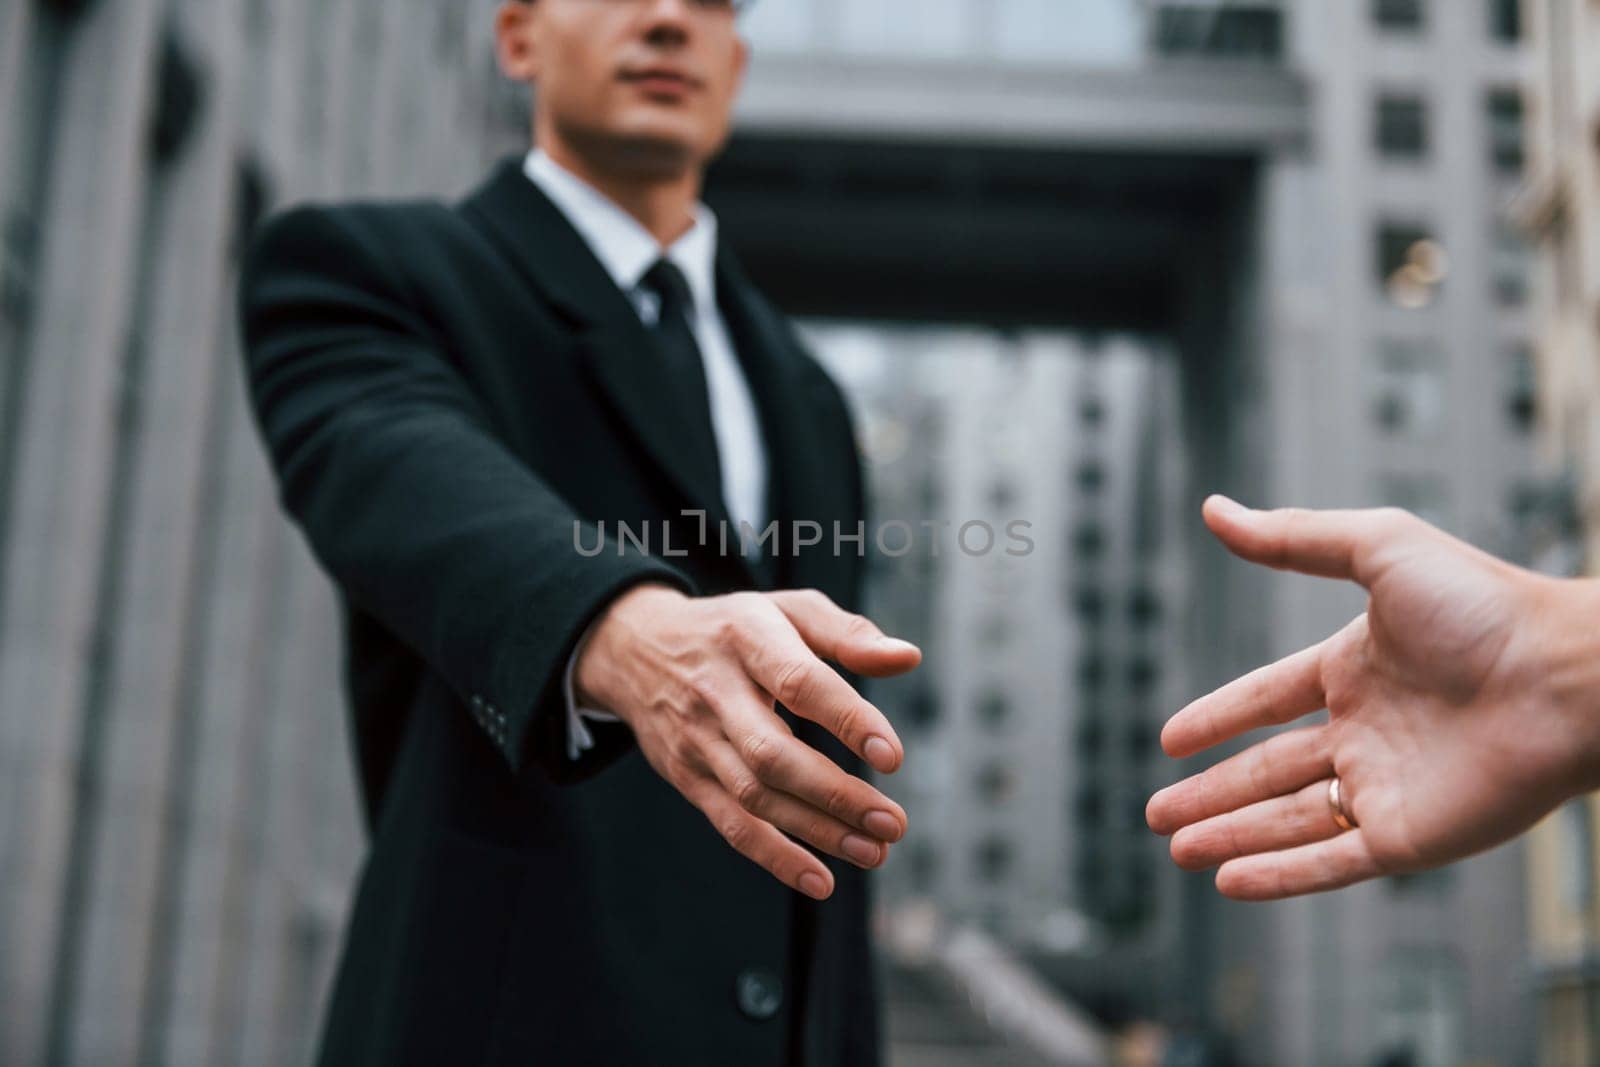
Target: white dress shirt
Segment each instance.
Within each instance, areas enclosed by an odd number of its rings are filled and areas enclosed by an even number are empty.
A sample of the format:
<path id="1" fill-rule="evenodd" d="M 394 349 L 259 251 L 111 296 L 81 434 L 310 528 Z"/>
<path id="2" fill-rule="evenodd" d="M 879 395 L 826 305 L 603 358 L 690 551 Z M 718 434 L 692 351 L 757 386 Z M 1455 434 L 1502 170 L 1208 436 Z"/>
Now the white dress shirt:
<path id="1" fill-rule="evenodd" d="M 697 203 L 692 228 L 665 249 L 646 228 L 610 199 L 536 147 L 525 158 L 524 171 L 574 227 L 618 287 L 628 296 L 646 325 L 654 325 L 659 308 L 655 294 L 640 286 L 641 280 L 658 259 L 666 257 L 685 274 L 692 297 L 691 329 L 704 360 L 713 429 L 719 452 L 724 502 L 733 521 L 762 528 L 768 471 L 756 405 L 716 300 L 715 261 L 717 245 L 717 218 L 707 206 Z M 574 667 L 590 633 L 585 632 L 567 663 L 562 684 L 567 706 L 568 755 L 575 759 L 595 743 L 584 720 L 617 721 L 611 713 L 577 706 L 572 678 Z"/>

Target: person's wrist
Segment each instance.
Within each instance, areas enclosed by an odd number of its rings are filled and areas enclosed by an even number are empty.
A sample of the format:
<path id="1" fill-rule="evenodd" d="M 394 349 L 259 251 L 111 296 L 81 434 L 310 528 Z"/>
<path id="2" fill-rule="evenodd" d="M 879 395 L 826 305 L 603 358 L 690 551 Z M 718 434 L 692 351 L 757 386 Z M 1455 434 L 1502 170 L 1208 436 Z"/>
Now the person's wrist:
<path id="1" fill-rule="evenodd" d="M 588 640 L 574 665 L 573 678 L 574 698 L 579 706 L 610 712 L 626 719 L 625 708 L 628 702 L 622 699 L 620 664 L 624 662 L 623 650 L 636 646 L 644 619 L 657 613 L 668 603 L 688 598 L 680 590 L 660 582 L 646 582 L 628 588 L 609 603 L 595 622 Z"/>
<path id="2" fill-rule="evenodd" d="M 1544 589 L 1547 610 L 1541 613 L 1550 623 L 1542 629 L 1548 647 L 1543 683 L 1552 710 L 1568 727 L 1572 743 L 1574 795 L 1600 789 L 1600 580 L 1593 579 L 1549 580 Z"/>

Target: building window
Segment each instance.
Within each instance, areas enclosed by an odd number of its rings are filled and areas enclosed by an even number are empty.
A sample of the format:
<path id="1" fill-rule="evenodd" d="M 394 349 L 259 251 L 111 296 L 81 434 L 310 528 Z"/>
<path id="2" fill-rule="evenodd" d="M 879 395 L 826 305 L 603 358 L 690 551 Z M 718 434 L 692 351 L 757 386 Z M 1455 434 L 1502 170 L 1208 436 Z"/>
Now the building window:
<path id="1" fill-rule="evenodd" d="M 977 713 L 980 720 L 986 727 L 997 727 L 1005 723 L 1010 717 L 1009 703 L 1004 695 L 998 692 L 989 692 L 980 699 L 977 706 Z"/>
<path id="2" fill-rule="evenodd" d="M 1496 230 L 1492 264 L 1493 284 L 1496 301 L 1504 307 L 1519 307 L 1527 303 L 1532 262 L 1531 252 L 1520 231 L 1510 224 L 1502 223 Z"/>
<path id="3" fill-rule="evenodd" d="M 1154 51 L 1160 56 L 1200 56 L 1215 58 L 1274 60 L 1282 55 L 1284 35 L 1284 12 L 1273 5 L 1184 5 L 1169 4 L 1156 7 L 1152 35 Z"/>
<path id="4" fill-rule="evenodd" d="M 1091 692 L 1097 692 L 1107 681 L 1107 666 L 1103 657 L 1093 654 L 1084 657 L 1080 662 L 1078 668 L 1078 678 L 1081 689 Z"/>
<path id="5" fill-rule="evenodd" d="M 1082 588 L 1077 591 L 1074 597 L 1074 606 L 1078 619 L 1086 626 L 1096 626 L 1103 621 L 1105 614 L 1105 596 L 1100 590 L 1089 588 Z"/>
<path id="6" fill-rule="evenodd" d="M 1010 768 L 1000 763 L 989 763 L 980 769 L 975 780 L 976 792 L 982 801 L 992 806 L 1002 805 L 1013 797 L 1016 786 L 1016 776 Z"/>
<path id="7" fill-rule="evenodd" d="M 1425 13 L 1424 0 L 1373 0 L 1372 8 L 1374 22 L 1382 29 L 1388 31 L 1417 32 L 1423 29 L 1425 24 Z"/>
<path id="8" fill-rule="evenodd" d="M 1097 462 L 1090 461 L 1080 465 L 1076 474 L 1076 483 L 1079 490 L 1086 495 L 1096 494 L 1103 489 L 1106 480 L 1104 467 Z"/>
<path id="9" fill-rule="evenodd" d="M 1489 0 L 1488 9 L 1491 38 L 1502 43 L 1514 44 L 1521 40 L 1521 5 L 1519 0 Z"/>
<path id="10" fill-rule="evenodd" d="M 1398 948 L 1390 950 L 1389 957 L 1373 979 L 1378 1008 L 1368 1061 L 1376 1063 L 1459 1063 L 1465 1059 L 1463 1044 L 1467 1011 L 1465 982 L 1459 964 L 1446 950 Z"/>
<path id="11" fill-rule="evenodd" d="M 1010 515 L 1015 511 L 1016 493 L 1014 488 L 1009 482 L 999 481 L 992 485 L 989 494 L 990 509 L 994 513 L 1002 515 Z"/>
<path id="12" fill-rule="evenodd" d="M 1145 721 L 1137 721 L 1130 727 L 1126 738 L 1129 758 L 1136 761 L 1146 760 L 1156 754 L 1159 746 L 1158 736 L 1152 725 Z M 1140 819 L 1143 820 L 1143 810 L 1141 806 Z"/>
<path id="13" fill-rule="evenodd" d="M 1088 714 L 1080 722 L 1077 734 L 1077 742 L 1078 754 L 1082 757 L 1097 757 L 1104 747 L 1105 732 L 1103 723 L 1098 715 Z"/>
<path id="14" fill-rule="evenodd" d="M 1080 559 L 1087 561 L 1098 560 L 1103 556 L 1106 542 L 1104 531 L 1097 523 L 1085 522 L 1078 526 L 1073 535 L 1074 550 Z"/>
<path id="15" fill-rule="evenodd" d="M 1086 827 L 1096 827 L 1102 822 L 1105 813 L 1104 790 L 1099 785 L 1090 784 L 1079 789 L 1076 800 L 1077 818 L 1079 823 Z"/>
<path id="16" fill-rule="evenodd" d="M 1153 660 L 1146 658 L 1139 658 L 1131 662 L 1128 666 L 1128 683 L 1132 691 L 1137 694 L 1146 694 L 1155 686 L 1159 679 L 1159 669 Z"/>
<path id="17" fill-rule="evenodd" d="M 927 688 L 918 688 L 905 703 L 905 712 L 908 721 L 914 728 L 927 729 L 936 725 L 938 718 L 938 705 L 932 693 Z"/>
<path id="18" fill-rule="evenodd" d="M 1153 590 L 1146 588 L 1136 589 L 1130 596 L 1128 606 L 1129 618 L 1133 625 L 1140 628 L 1150 627 L 1160 622 L 1163 612 L 1163 608 L 1160 596 Z"/>
<path id="19" fill-rule="evenodd" d="M 1524 106 L 1520 91 L 1514 88 L 1501 88 L 1490 90 L 1486 99 L 1491 161 L 1496 171 L 1508 177 L 1521 176 L 1524 164 Z"/>
<path id="20" fill-rule="evenodd" d="M 1535 427 L 1537 416 L 1537 380 L 1535 364 L 1531 347 L 1525 344 L 1512 346 L 1509 356 L 1508 414 L 1512 424 L 1518 430 L 1527 434 Z"/>
<path id="21" fill-rule="evenodd" d="M 1415 310 L 1424 308 L 1432 304 L 1448 273 L 1448 258 L 1443 248 L 1424 227 L 1414 224 L 1386 222 L 1379 225 L 1377 236 L 1377 279 L 1392 303 L 1399 307 Z"/>
<path id="22" fill-rule="evenodd" d="M 1390 341 L 1379 351 L 1376 377 L 1373 416 L 1381 430 L 1396 437 L 1423 438 L 1435 432 L 1442 423 L 1444 400 L 1444 376 L 1443 363 L 1436 348 L 1430 344 L 1410 341 Z"/>
<path id="23" fill-rule="evenodd" d="M 1098 397 L 1091 395 L 1085 397 L 1080 401 L 1079 410 L 1080 418 L 1086 428 L 1098 428 L 1105 422 L 1106 414 L 1105 403 Z"/>
<path id="24" fill-rule="evenodd" d="M 977 869 L 980 877 L 987 882 L 998 882 L 1004 879 L 1011 869 L 1013 860 L 1013 850 L 1010 842 L 1002 838 L 991 836 L 983 840 L 977 847 L 975 856 Z"/>
<path id="25" fill-rule="evenodd" d="M 908 847 L 908 864 L 910 880 L 915 891 L 926 893 L 933 889 L 937 878 L 939 857 L 937 851 L 926 841 L 918 840 L 910 843 Z"/>
<path id="26" fill-rule="evenodd" d="M 1421 96 L 1406 94 L 1383 94 L 1376 100 L 1375 127 L 1376 147 L 1380 155 L 1387 159 L 1413 161 L 1422 160 L 1428 153 L 1427 109 L 1425 100 Z"/>

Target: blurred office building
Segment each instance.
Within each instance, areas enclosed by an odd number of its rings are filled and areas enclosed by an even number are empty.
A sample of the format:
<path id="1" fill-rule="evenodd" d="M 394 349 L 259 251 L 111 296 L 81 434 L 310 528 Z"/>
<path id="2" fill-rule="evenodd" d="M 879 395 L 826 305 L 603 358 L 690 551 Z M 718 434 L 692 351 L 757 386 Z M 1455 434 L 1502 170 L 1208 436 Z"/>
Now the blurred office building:
<path id="1" fill-rule="evenodd" d="M 300 198 L 458 190 L 477 177 L 510 125 L 490 91 L 486 9 L 449 0 L 17 0 L 0 5 L 0 941 L 0 1064 L 305 1064 L 362 846 L 341 694 L 341 644 L 332 592 L 281 512 L 244 401 L 232 306 L 233 267 L 247 231 L 266 210 Z"/>
<path id="2" fill-rule="evenodd" d="M 1548 570 L 1595 573 L 1600 561 L 1600 7 L 1582 0 L 1543 0 L 1528 5 L 1527 20 L 1534 49 L 1530 87 L 1530 174 L 1520 207 L 1523 220 L 1539 244 L 1539 406 L 1546 457 L 1566 490 L 1545 541 L 1555 549 Z M 1537 987 L 1541 1062 L 1556 1067 L 1600 1061 L 1600 863 L 1595 830 L 1600 811 L 1590 796 L 1573 801 L 1549 817 L 1529 839 L 1533 977 Z"/>

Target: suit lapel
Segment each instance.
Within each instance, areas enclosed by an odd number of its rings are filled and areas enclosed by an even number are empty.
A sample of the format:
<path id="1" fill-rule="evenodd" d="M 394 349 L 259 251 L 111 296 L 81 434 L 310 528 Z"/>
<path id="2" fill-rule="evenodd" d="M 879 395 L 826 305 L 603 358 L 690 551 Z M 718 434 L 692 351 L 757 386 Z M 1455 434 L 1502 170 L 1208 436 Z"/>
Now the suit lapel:
<path id="1" fill-rule="evenodd" d="M 683 412 L 665 399 L 676 395 L 676 388 L 637 312 L 562 213 L 523 172 L 520 155 L 502 159 L 488 179 L 464 201 L 463 211 L 574 327 L 582 348 L 582 363 L 595 384 L 654 463 L 692 507 L 706 512 L 710 524 L 727 519 L 721 489 L 703 463 L 698 463 Z"/>

